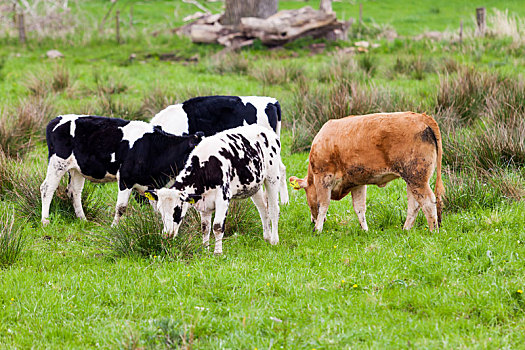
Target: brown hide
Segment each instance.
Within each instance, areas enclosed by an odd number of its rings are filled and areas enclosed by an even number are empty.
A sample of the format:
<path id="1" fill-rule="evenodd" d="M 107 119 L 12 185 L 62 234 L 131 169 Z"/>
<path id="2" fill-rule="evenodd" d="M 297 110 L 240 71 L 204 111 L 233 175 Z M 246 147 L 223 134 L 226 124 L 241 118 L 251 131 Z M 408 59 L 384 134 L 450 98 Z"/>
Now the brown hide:
<path id="1" fill-rule="evenodd" d="M 308 174 L 305 179 L 290 178 L 290 181 L 305 189 L 311 210 L 315 210 L 320 205 L 309 201 L 316 201 L 316 185 L 331 189 L 331 200 L 339 200 L 346 196 L 351 190 L 363 185 L 376 185 L 383 187 L 391 180 L 401 177 L 406 181 L 410 188 L 417 188 L 427 186 L 433 171 L 437 168 L 436 191 L 438 221 L 440 221 L 441 207 L 440 198 L 444 191 L 441 179 L 441 135 L 437 124 L 432 117 L 412 112 L 400 112 L 396 113 L 383 113 L 349 117 L 328 121 L 314 138 L 310 152 Z M 312 212 L 312 217 L 316 217 L 317 213 Z"/>

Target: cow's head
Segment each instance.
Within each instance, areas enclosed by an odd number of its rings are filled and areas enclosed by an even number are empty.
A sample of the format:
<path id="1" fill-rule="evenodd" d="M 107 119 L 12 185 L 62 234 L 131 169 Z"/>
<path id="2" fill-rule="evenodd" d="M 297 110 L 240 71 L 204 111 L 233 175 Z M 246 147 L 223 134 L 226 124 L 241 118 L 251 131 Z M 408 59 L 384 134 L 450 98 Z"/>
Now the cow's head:
<path id="1" fill-rule="evenodd" d="M 291 176 L 289 179 L 290 185 L 293 189 L 298 190 L 307 188 L 307 179 L 301 179 L 295 176 Z"/>
<path id="2" fill-rule="evenodd" d="M 180 225 L 188 209 L 190 200 L 187 195 L 182 191 L 170 188 L 160 188 L 162 189 L 148 190 L 145 194 L 148 199 L 156 201 L 156 208 L 160 213 L 162 218 L 164 229 L 163 227 L 163 232 L 172 237 L 177 236 Z"/>

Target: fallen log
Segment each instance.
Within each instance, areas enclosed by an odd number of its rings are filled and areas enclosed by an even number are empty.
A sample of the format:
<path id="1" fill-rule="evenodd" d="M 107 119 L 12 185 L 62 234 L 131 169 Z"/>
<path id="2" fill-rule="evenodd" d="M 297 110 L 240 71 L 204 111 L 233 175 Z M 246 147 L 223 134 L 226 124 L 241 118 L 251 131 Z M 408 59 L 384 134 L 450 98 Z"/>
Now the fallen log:
<path id="1" fill-rule="evenodd" d="M 218 43 L 227 47 L 240 47 L 253 44 L 254 39 L 259 39 L 266 46 L 280 46 L 302 37 L 325 38 L 333 40 L 346 38 L 346 32 L 351 23 L 337 20 L 335 13 L 331 13 L 315 10 L 308 6 L 295 10 L 283 10 L 265 19 L 252 17 L 242 17 L 240 26 L 229 26 L 220 24 L 220 15 L 206 15 L 191 23 L 177 29 L 178 33 L 189 36 L 193 42 L 204 43 Z"/>

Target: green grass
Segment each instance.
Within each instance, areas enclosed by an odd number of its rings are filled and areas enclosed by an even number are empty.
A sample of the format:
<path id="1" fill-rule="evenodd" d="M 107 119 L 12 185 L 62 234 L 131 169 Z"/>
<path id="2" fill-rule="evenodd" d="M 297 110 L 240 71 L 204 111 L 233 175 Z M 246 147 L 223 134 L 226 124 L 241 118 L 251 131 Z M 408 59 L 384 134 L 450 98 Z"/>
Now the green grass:
<path id="1" fill-rule="evenodd" d="M 105 204 L 98 221 L 83 222 L 72 218 L 70 207 L 52 205 L 50 226 L 42 228 L 38 218 L 17 217 L 17 223 L 23 225 L 25 248 L 14 264 L 0 269 L 0 348 L 130 348 L 264 349 L 405 348 L 521 348 L 525 342 L 525 296 L 517 291 L 525 289 L 525 202 L 505 198 L 481 180 L 471 192 L 456 193 L 456 207 L 445 210 L 442 230 L 431 234 L 421 213 L 412 231 L 401 230 L 406 214 L 406 185 L 399 179 L 384 188 L 369 187 L 367 199 L 368 232 L 361 231 L 349 197 L 331 204 L 323 233 L 314 235 L 304 193 L 290 190 L 290 205 L 281 207 L 279 246 L 269 246 L 262 238 L 262 228 L 257 217 L 248 225 L 232 224 L 232 234 L 225 240 L 223 257 L 197 249 L 191 254 L 147 254 L 143 257 L 119 257 L 107 246 L 107 238 L 116 233 L 109 228 L 117 193 L 116 184 L 90 186 L 90 196 Z M 180 18 L 197 10 L 193 5 L 172 1 L 118 2 L 123 15 L 133 3 L 135 33 L 123 24 L 124 44 L 115 46 L 108 26 L 108 34 L 85 41 L 31 40 L 27 47 L 20 47 L 13 39 L 5 39 L 0 49 L 0 109 L 7 112 L 2 117 L 15 117 L 17 108 L 31 93 L 25 84 L 29 73 L 53 74 L 59 66 L 69 69 L 69 86 L 49 94 L 56 114 L 97 112 L 100 108 L 95 76 L 102 77 L 103 87 L 118 87 L 110 97 L 122 107 L 145 114 L 142 107 L 147 96 L 162 94 L 181 100 L 197 94 L 263 94 L 278 97 L 283 107 L 283 159 L 289 175 L 305 176 L 308 153 L 292 153 L 291 115 L 297 107 L 291 101 L 301 84 L 327 89 L 333 86 L 324 69 L 336 60 L 331 53 L 352 43 L 327 43 L 327 54 L 309 56 L 309 39 L 272 52 L 258 47 L 243 50 L 240 55 L 227 62 L 211 57 L 222 49 L 217 46 L 196 45 L 165 33 L 153 38 L 149 33 L 181 24 Z M 396 58 L 410 63 L 419 58 L 438 63 L 447 58 L 483 71 L 496 72 L 512 77 L 525 73 L 525 60 L 520 51 L 507 48 L 505 40 L 479 39 L 466 42 L 463 48 L 445 43 L 412 42 L 408 40 L 380 41 L 381 46 L 370 53 L 375 70 L 373 76 L 365 75 L 357 62 L 350 78 L 404 94 L 423 109 L 433 100 L 444 72 L 438 67 L 417 75 L 401 69 L 393 75 Z M 462 17 L 468 23 L 478 3 L 470 2 L 421 1 L 419 6 L 392 1 L 364 1 L 364 22 L 391 23 L 401 35 L 414 35 L 423 31 L 455 28 Z M 33 147 L 20 161 L 37 176 L 46 164 L 46 144 L 34 138 Z M 99 19 L 110 5 L 103 0 L 83 2 L 82 10 Z M 358 2 L 334 2 L 339 17 L 357 16 Z M 11 213 L 17 202 L 0 188 L 0 216 Z M 198 57 L 198 63 L 161 61 L 157 55 L 174 51 L 183 58 Z M 485 7 L 507 8 L 524 16 L 518 1 L 484 2 Z M 49 48 L 58 48 L 66 57 L 58 63 L 42 58 Z M 300 7 L 306 2 L 280 1 L 280 8 Z M 510 177 L 523 180 L 523 168 L 507 171 Z M 286 79 L 275 74 L 285 67 L 294 67 Z M 218 12 L 222 3 L 205 3 Z M 445 176 L 445 184 L 451 186 L 451 178 Z M 137 215 L 136 205 L 128 214 Z M 317 0 L 305 3 L 317 7 Z M 138 57 L 130 62 L 132 52 Z"/>

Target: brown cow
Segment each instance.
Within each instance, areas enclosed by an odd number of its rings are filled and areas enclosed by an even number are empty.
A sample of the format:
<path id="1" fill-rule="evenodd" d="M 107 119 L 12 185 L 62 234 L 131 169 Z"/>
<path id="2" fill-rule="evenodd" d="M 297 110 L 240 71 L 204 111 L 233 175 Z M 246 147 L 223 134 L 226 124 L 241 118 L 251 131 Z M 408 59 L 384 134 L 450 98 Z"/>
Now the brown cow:
<path id="1" fill-rule="evenodd" d="M 341 200 L 351 191 L 353 206 L 363 230 L 368 230 L 365 216 L 366 206 L 366 185 L 376 185 L 383 188 L 389 182 L 400 177 L 407 183 L 408 211 L 404 229 L 410 229 L 413 225 L 418 212 L 421 207 L 426 217 L 430 230 L 437 228 L 441 221 L 442 196 L 444 191 L 441 175 L 442 143 L 440 131 L 437 123 L 431 116 L 410 112 L 399 112 L 354 116 L 328 121 L 321 129 L 314 139 L 311 147 L 307 177 L 303 180 L 293 176 L 288 180 L 295 189 L 305 188 L 312 221 L 315 225 L 315 230 L 322 231 L 330 200 Z M 437 174 L 434 195 L 428 182 L 437 167 Z"/>

